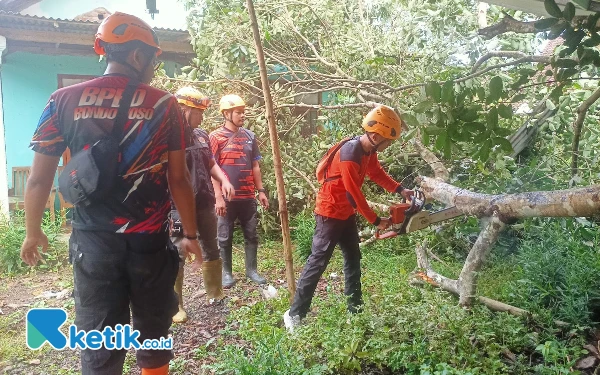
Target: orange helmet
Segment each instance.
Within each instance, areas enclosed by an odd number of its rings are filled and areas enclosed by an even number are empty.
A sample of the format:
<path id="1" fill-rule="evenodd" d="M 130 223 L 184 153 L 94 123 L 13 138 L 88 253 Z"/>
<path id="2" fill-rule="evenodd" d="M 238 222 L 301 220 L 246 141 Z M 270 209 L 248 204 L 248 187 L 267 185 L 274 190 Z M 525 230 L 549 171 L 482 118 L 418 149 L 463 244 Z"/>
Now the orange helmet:
<path id="1" fill-rule="evenodd" d="M 99 27 L 95 37 L 94 51 L 101 56 L 106 54 L 105 49 L 101 42 L 109 44 L 123 44 L 128 42 L 137 41 L 149 46 L 157 49 L 156 56 L 162 52 L 159 46 L 159 41 L 155 32 L 146 22 L 135 16 L 119 12 L 115 12 L 103 20 Z"/>
<path id="2" fill-rule="evenodd" d="M 207 96 L 203 95 L 200 91 L 192 87 L 187 86 L 179 89 L 175 94 L 178 103 L 185 105 L 189 107 L 205 110 L 212 104 L 211 100 Z"/>
<path id="3" fill-rule="evenodd" d="M 363 120 L 362 125 L 365 131 L 379 134 L 385 138 L 393 140 L 399 138 L 401 131 L 401 119 L 393 109 L 387 106 L 379 105 L 370 111 Z"/>
<path id="4" fill-rule="evenodd" d="M 226 95 L 221 98 L 219 105 L 219 111 L 222 113 L 226 110 L 239 107 L 245 107 L 246 105 L 243 99 L 239 96 L 234 94 L 229 94 L 231 95 Z"/>

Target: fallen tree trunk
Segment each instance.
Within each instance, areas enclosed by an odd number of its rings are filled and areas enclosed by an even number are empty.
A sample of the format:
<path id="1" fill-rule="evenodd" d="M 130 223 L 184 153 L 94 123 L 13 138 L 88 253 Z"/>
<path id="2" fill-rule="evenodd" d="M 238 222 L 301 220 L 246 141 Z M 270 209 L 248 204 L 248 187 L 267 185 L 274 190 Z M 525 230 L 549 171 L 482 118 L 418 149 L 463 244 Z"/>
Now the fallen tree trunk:
<path id="1" fill-rule="evenodd" d="M 496 213 L 499 218 L 505 222 L 515 218 L 536 217 L 590 217 L 600 213 L 600 185 L 593 185 L 589 187 L 554 191 L 542 191 L 511 194 L 492 195 L 477 193 L 448 184 L 433 178 L 421 176 L 416 179 L 426 196 L 451 206 L 455 206 L 465 214 L 480 217 L 490 217 Z"/>

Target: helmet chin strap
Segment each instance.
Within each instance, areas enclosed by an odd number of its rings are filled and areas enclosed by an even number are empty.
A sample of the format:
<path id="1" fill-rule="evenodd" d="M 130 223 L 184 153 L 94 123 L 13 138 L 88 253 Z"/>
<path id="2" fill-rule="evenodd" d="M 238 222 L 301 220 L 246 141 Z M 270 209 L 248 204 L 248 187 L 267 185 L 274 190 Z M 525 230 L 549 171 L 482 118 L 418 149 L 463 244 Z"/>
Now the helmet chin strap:
<path id="1" fill-rule="evenodd" d="M 239 126 L 236 124 L 230 119 L 225 116 L 224 117 L 226 122 L 230 122 L 232 124 L 237 128 L 241 128 L 243 126 Z M 232 112 L 231 115 L 232 117 Z"/>
<path id="2" fill-rule="evenodd" d="M 367 138 L 373 147 L 373 149 L 376 153 L 377 152 L 380 145 L 384 143 L 385 142 L 381 142 L 376 144 L 371 138 L 369 133 L 366 133 L 367 137 Z"/>

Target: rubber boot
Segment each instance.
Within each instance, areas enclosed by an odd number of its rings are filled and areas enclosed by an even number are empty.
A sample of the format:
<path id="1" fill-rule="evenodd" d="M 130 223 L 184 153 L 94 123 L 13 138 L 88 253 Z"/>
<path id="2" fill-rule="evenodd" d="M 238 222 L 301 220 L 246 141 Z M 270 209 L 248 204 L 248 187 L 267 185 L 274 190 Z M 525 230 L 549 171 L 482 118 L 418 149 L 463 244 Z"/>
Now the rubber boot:
<path id="1" fill-rule="evenodd" d="M 223 265 L 222 268 L 222 286 L 225 288 L 229 288 L 235 285 L 236 281 L 232 274 L 232 249 L 230 247 L 227 251 L 221 248 L 221 256 Z"/>
<path id="2" fill-rule="evenodd" d="M 222 281 L 222 259 L 218 259 L 211 261 L 204 261 L 202 264 L 202 270 L 205 289 L 207 298 L 210 300 L 218 301 L 222 300 L 225 296 L 223 292 Z"/>
<path id="3" fill-rule="evenodd" d="M 250 247 L 245 249 L 245 259 L 246 275 L 249 279 L 258 284 L 264 284 L 268 281 L 257 272 L 257 247 Z"/>
<path id="4" fill-rule="evenodd" d="M 164 365 L 158 368 L 151 368 L 153 369 L 147 368 L 142 368 L 141 371 L 141 375 L 168 375 L 169 369 L 169 364 Z"/>
<path id="5" fill-rule="evenodd" d="M 187 321 L 187 314 L 183 307 L 182 292 L 184 272 L 183 266 L 180 266 L 175 284 L 174 288 L 176 293 L 178 297 L 178 305 L 179 309 L 178 314 L 174 315 L 172 319 L 173 323 L 183 323 Z"/>

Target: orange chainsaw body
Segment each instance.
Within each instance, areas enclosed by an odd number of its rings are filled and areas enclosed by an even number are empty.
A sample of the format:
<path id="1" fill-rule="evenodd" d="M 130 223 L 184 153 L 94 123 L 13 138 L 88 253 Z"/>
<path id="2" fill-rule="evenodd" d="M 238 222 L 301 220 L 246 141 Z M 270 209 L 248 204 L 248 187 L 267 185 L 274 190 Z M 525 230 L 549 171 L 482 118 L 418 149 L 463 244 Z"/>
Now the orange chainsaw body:
<path id="1" fill-rule="evenodd" d="M 411 203 L 398 203 L 400 204 L 395 204 L 391 206 L 390 207 L 390 218 L 392 222 L 392 224 L 399 224 L 403 223 L 406 217 L 406 210 L 410 208 L 411 207 Z"/>

